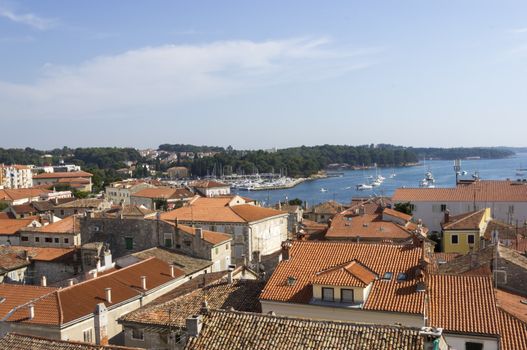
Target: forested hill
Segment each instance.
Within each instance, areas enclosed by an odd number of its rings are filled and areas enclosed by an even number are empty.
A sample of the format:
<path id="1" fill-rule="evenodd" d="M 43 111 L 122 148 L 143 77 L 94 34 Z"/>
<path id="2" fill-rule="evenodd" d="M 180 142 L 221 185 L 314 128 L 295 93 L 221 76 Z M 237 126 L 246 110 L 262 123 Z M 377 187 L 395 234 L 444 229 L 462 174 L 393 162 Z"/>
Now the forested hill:
<path id="1" fill-rule="evenodd" d="M 226 150 L 223 147 L 209 146 L 199 146 L 187 144 L 161 144 L 158 149 L 162 151 L 173 152 L 222 152 Z"/>
<path id="2" fill-rule="evenodd" d="M 513 150 L 500 147 L 491 147 L 487 148 L 481 147 L 474 147 L 470 148 L 408 148 L 413 152 L 422 160 L 423 158 L 430 159 L 450 160 L 459 159 L 463 159 L 469 157 L 479 157 L 483 159 L 496 159 L 509 157 L 515 154 Z"/>
<path id="3" fill-rule="evenodd" d="M 308 176 L 326 168 L 329 164 L 339 163 L 351 166 L 372 166 L 375 162 L 379 166 L 394 166 L 418 162 L 418 157 L 406 148 L 388 145 L 378 146 L 371 145 L 356 146 L 321 145 L 323 146 L 299 147 L 282 149 L 275 152 L 255 151 L 229 151 L 217 154 L 213 157 L 207 157 L 194 160 L 192 164 L 192 173 L 197 176 L 204 176 L 209 174 L 221 172 L 226 173 L 233 172 L 237 173 L 274 172 L 284 171 L 290 176 Z"/>

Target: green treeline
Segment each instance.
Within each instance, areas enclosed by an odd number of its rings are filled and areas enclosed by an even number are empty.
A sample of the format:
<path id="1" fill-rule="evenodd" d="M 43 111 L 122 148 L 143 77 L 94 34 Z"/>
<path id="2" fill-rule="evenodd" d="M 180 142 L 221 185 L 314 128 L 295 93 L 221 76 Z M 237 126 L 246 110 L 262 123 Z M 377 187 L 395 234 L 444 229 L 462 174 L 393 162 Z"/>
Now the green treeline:
<path id="1" fill-rule="evenodd" d="M 423 158 L 430 159 L 430 158 L 435 159 L 447 160 L 462 159 L 469 157 L 479 157 L 483 159 L 496 159 L 509 157 L 514 155 L 516 153 L 509 149 L 494 147 L 485 148 L 481 147 L 475 147 L 473 148 L 408 148 L 412 151 L 422 160 Z"/>
<path id="2" fill-rule="evenodd" d="M 417 156 L 406 148 L 388 145 L 378 146 L 371 145 L 359 146 L 324 145 L 308 147 L 304 146 L 279 150 L 271 153 L 263 151 L 230 151 L 217 154 L 213 157 L 207 157 L 193 160 L 191 167 L 192 174 L 196 176 L 204 176 L 212 174 L 228 174 L 232 173 L 247 174 L 273 172 L 277 173 L 281 171 L 289 176 L 308 176 L 316 173 L 331 164 L 338 163 L 344 163 L 350 166 L 371 166 L 376 163 L 379 167 L 390 166 L 398 166 L 419 161 Z"/>

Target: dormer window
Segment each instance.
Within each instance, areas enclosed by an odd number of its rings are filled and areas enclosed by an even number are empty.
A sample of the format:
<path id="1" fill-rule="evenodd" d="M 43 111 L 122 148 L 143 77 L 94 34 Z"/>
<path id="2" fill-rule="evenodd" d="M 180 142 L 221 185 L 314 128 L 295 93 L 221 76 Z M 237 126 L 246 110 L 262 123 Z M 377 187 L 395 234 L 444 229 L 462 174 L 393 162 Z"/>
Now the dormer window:
<path id="1" fill-rule="evenodd" d="M 384 280 L 391 280 L 393 275 L 393 273 L 391 272 L 385 272 L 382 278 Z"/>

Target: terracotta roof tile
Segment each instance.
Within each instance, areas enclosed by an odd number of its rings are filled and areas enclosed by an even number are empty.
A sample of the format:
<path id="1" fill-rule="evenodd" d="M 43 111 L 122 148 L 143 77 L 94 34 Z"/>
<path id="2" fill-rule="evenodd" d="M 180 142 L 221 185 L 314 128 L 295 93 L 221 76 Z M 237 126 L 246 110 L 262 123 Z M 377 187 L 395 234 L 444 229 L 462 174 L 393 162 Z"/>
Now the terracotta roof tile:
<path id="1" fill-rule="evenodd" d="M 162 303 L 151 304 L 127 314 L 121 318 L 121 321 L 152 325 L 167 326 L 185 326 L 185 322 L 187 318 L 193 315 L 199 314 L 203 302 L 207 301 L 209 307 L 217 309 L 224 309 L 233 308 L 238 311 L 262 312 L 258 298 L 263 287 L 263 283 L 258 281 L 248 280 L 236 280 L 230 284 L 224 278 L 214 283 L 195 290 Z M 167 310 L 173 309 L 170 320 Z M 164 300 L 170 298 L 170 294 L 163 296 Z"/>
<path id="2" fill-rule="evenodd" d="M 134 193 L 130 196 L 135 197 L 149 198 L 158 199 L 171 199 L 190 198 L 194 195 L 189 190 L 182 188 L 160 187 L 155 188 L 147 188 Z"/>
<path id="3" fill-rule="evenodd" d="M 399 212 L 399 211 L 388 208 L 384 208 L 383 213 L 384 214 L 401 219 L 406 221 L 410 221 L 412 218 L 412 216 L 405 213 Z"/>
<path id="4" fill-rule="evenodd" d="M 26 218 L 22 219 L 0 219 L 0 235 L 14 235 L 20 230 L 24 228 L 29 227 L 34 220 L 33 218 Z"/>
<path id="5" fill-rule="evenodd" d="M 38 197 L 43 194 L 51 192 L 51 191 L 43 189 L 37 188 L 23 188 L 21 189 L 0 189 L 0 201 L 12 201 L 22 199 Z"/>
<path id="6" fill-rule="evenodd" d="M 501 290 L 495 290 L 498 306 L 504 310 L 522 321 L 527 323 L 527 297 L 520 295 L 511 293 Z"/>
<path id="7" fill-rule="evenodd" d="M 168 264 L 156 258 L 151 258 L 93 279 L 88 280 L 71 286 L 54 291 L 38 300 L 33 302 L 35 309 L 35 318 L 30 321 L 27 317 L 27 309 L 20 309 L 14 312 L 6 321 L 11 322 L 19 322 L 52 325 L 60 325 L 93 313 L 98 303 L 103 303 L 107 306 L 114 305 L 142 295 L 141 282 L 141 276 L 146 276 L 146 286 L 148 291 L 172 280 Z M 105 298 L 105 288 L 112 288 L 112 303 L 108 303 Z M 184 276 L 184 271 L 175 268 L 175 279 Z M 23 290 L 27 286 L 16 286 Z"/>
<path id="8" fill-rule="evenodd" d="M 29 349 L 36 350 L 139 350 L 139 348 L 134 348 L 121 346 L 109 345 L 104 346 L 91 343 L 51 339 L 13 333 L 8 333 L 6 336 L 0 339 L 0 347 L 4 349 L 19 350 L 25 350 Z"/>
<path id="9" fill-rule="evenodd" d="M 449 217 L 448 222 L 443 222 L 442 226 L 444 230 L 479 230 L 481 222 L 485 219 L 486 213 L 486 209 L 481 209 L 481 210 L 465 213 L 458 215 Z"/>
<path id="10" fill-rule="evenodd" d="M 433 201 L 456 202 L 471 202 L 475 201 L 492 202 L 523 202 L 527 200 L 527 184 L 510 181 L 494 180 L 486 180 L 484 181 L 477 181 L 471 184 L 467 184 L 459 185 L 455 188 L 400 188 L 396 189 L 392 198 L 393 202 L 418 202 L 423 201 L 428 202 Z"/>
<path id="11" fill-rule="evenodd" d="M 371 271 L 356 260 L 328 269 L 323 270 L 316 273 L 312 283 L 325 285 L 344 286 L 351 286 L 364 287 L 368 285 L 376 279 L 376 274 Z"/>
<path id="12" fill-rule="evenodd" d="M 242 350 L 249 349 L 272 350 L 307 349 L 374 349 L 413 350 L 424 349 L 423 339 L 419 334 L 419 329 L 396 326 L 384 326 L 361 323 L 350 323 L 314 320 L 221 310 L 211 310 L 203 317 L 203 327 L 199 336 L 190 338 L 186 345 L 185 349 L 199 350 L 206 349 L 223 349 Z"/>
<path id="13" fill-rule="evenodd" d="M 295 303 L 309 303 L 312 297 L 312 285 L 317 276 L 318 272 L 348 263 L 353 260 L 357 260 L 378 276 L 382 276 L 387 272 L 392 272 L 395 277 L 400 273 L 407 273 L 408 281 L 403 283 L 397 282 L 395 278 L 389 281 L 380 280 L 374 281 L 371 293 L 365 306 L 366 308 L 381 309 L 388 311 L 413 312 L 423 312 L 416 300 L 420 300 L 424 297 L 422 293 L 415 292 L 415 284 L 419 281 L 414 278 L 414 271 L 419 262 L 422 252 L 421 248 L 405 245 L 361 243 L 341 242 L 305 241 L 294 241 L 291 246 L 289 259 L 279 263 L 260 296 L 261 300 L 279 301 Z M 287 283 L 288 277 L 294 277 L 296 281 L 293 286 Z M 384 294 L 383 291 L 388 291 L 393 294 Z"/>
<path id="14" fill-rule="evenodd" d="M 242 205 L 231 206 L 232 211 L 243 219 L 248 222 L 258 221 L 276 216 L 283 215 L 287 214 L 287 212 L 277 210 L 269 208 L 265 208 L 247 204 Z"/>
<path id="15" fill-rule="evenodd" d="M 7 250 L 21 254 L 26 250 L 31 260 L 40 261 L 53 261 L 67 258 L 72 256 L 75 250 L 74 248 L 65 248 L 43 247 L 21 246 L 11 246 L 2 248 Z"/>
<path id="16" fill-rule="evenodd" d="M 231 187 L 227 184 L 216 181 L 204 180 L 202 181 L 194 181 L 191 185 L 192 187 L 199 188 L 208 188 L 227 187 Z"/>
<path id="17" fill-rule="evenodd" d="M 50 179 L 69 178 L 75 178 L 90 177 L 94 176 L 90 173 L 83 171 L 75 171 L 73 172 L 64 172 L 44 173 L 36 175 L 33 176 L 33 179 Z"/>
<path id="18" fill-rule="evenodd" d="M 38 228 L 32 229 L 31 231 L 39 232 L 44 233 L 65 234 L 80 233 L 80 217 L 73 215 L 63 219 Z"/>

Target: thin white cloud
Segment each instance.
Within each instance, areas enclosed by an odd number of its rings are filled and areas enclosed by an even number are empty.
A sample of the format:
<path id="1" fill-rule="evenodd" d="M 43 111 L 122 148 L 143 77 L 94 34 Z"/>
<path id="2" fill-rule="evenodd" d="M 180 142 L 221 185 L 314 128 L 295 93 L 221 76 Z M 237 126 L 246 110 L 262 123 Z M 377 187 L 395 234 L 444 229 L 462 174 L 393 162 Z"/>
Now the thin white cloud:
<path id="1" fill-rule="evenodd" d="M 524 28 L 519 28 L 511 29 L 510 32 L 513 33 L 527 33 L 527 27 L 522 27 Z"/>
<path id="2" fill-rule="evenodd" d="M 5 8 L 0 7 L 0 16 L 8 19 L 14 22 L 30 26 L 37 29 L 42 30 L 46 30 L 51 28 L 57 24 L 57 21 L 54 19 L 50 19 L 38 16 L 32 13 L 28 13 L 20 14 Z"/>
<path id="3" fill-rule="evenodd" d="M 327 38 L 317 39 L 292 39 L 257 42 L 249 41 L 225 41 L 199 45 L 170 45 L 137 49 L 113 56 L 98 57 L 76 66 L 56 66 L 47 63 L 41 76 L 32 84 L 16 84 L 0 81 L 0 120 L 4 118 L 79 118 L 145 115 L 146 111 L 153 110 L 167 116 L 173 115 L 175 107 L 183 103 L 201 103 L 204 99 L 244 93 L 258 87 L 331 78 L 373 65 L 379 49 L 339 49 L 333 47 Z"/>

